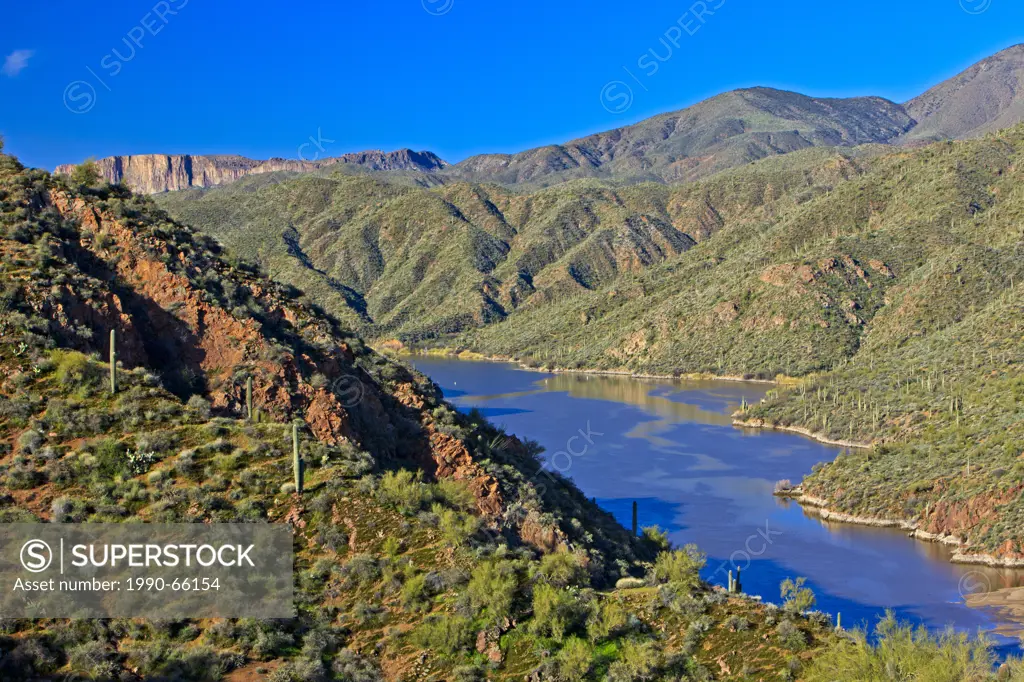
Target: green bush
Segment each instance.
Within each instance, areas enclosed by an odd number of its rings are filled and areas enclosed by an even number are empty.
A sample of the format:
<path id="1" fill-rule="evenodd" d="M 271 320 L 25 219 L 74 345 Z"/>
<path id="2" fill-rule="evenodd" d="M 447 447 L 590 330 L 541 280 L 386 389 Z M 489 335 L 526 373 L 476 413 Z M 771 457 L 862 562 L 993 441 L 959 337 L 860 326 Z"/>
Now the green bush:
<path id="1" fill-rule="evenodd" d="M 71 388 L 91 388 L 98 385 L 102 377 L 102 371 L 98 364 L 94 362 L 87 356 L 79 352 L 64 350 L 53 350 L 50 356 L 55 366 L 55 378 L 61 385 Z"/>
<path id="2" fill-rule="evenodd" d="M 783 604 L 783 608 L 791 613 L 798 614 L 804 613 L 815 605 L 816 601 L 814 593 L 810 588 L 804 587 L 806 581 L 806 577 L 798 577 L 795 581 L 788 578 L 781 583 L 780 588 L 781 596 L 784 600 Z"/>
<path id="3" fill-rule="evenodd" d="M 679 550 L 663 552 L 658 555 L 651 573 L 652 581 L 659 583 L 668 583 L 685 590 L 691 590 L 697 587 L 700 582 L 699 574 L 706 564 L 706 556 L 694 545 L 690 544 Z"/>
<path id="4" fill-rule="evenodd" d="M 629 621 L 629 615 L 625 609 L 616 602 L 608 600 L 600 600 L 592 609 L 587 621 L 587 633 L 591 641 L 596 642 L 611 638 L 618 635 L 627 628 Z"/>
<path id="5" fill-rule="evenodd" d="M 418 646 L 449 655 L 455 654 L 469 646 L 472 639 L 473 631 L 470 619 L 459 616 L 446 614 L 428 618 L 414 631 L 413 640 Z"/>
<path id="6" fill-rule="evenodd" d="M 884 680 L 894 682 L 994 682 L 998 680 L 1016 681 L 1024 680 L 1024 664 L 1019 660 L 1010 660 L 1003 672 L 995 673 L 993 669 L 994 658 L 985 637 L 976 638 L 949 630 L 934 637 L 923 627 L 916 629 L 909 625 L 898 622 L 890 611 L 875 627 L 876 642 L 872 643 L 865 632 L 860 630 L 849 631 L 848 637 L 834 643 L 814 657 L 801 676 L 807 682 L 860 682 L 864 680 Z"/>
<path id="7" fill-rule="evenodd" d="M 458 547 L 465 545 L 468 541 L 480 528 L 480 520 L 476 517 L 461 511 L 447 509 L 436 503 L 432 510 L 438 519 L 438 525 L 442 538 L 449 546 Z"/>
<path id="8" fill-rule="evenodd" d="M 556 658 L 558 675 L 559 680 L 566 682 L 579 682 L 585 679 L 592 668 L 594 655 L 592 648 L 587 642 L 576 637 L 569 637 L 563 645 Z"/>
<path id="9" fill-rule="evenodd" d="M 386 472 L 381 478 L 378 491 L 381 501 L 394 506 L 404 514 L 413 514 L 421 509 L 424 504 L 429 501 L 431 497 L 429 487 L 420 480 L 421 471 L 414 475 L 411 471 L 402 469 L 396 472 Z"/>
<path id="10" fill-rule="evenodd" d="M 539 570 L 539 574 L 550 584 L 557 587 L 582 586 L 589 584 L 589 575 L 584 563 L 584 559 L 578 555 L 567 551 L 560 551 L 544 555 L 541 559 Z"/>
<path id="11" fill-rule="evenodd" d="M 518 588 L 519 580 L 514 566 L 508 562 L 497 560 L 482 562 L 473 569 L 467 589 L 467 594 L 473 608 L 485 612 L 491 622 L 498 622 L 510 617 Z"/>
<path id="12" fill-rule="evenodd" d="M 530 624 L 532 631 L 543 636 L 548 636 L 557 641 L 561 641 L 582 619 L 583 609 L 575 596 L 569 592 L 544 583 L 539 583 L 534 587 L 533 602 L 533 619 Z"/>

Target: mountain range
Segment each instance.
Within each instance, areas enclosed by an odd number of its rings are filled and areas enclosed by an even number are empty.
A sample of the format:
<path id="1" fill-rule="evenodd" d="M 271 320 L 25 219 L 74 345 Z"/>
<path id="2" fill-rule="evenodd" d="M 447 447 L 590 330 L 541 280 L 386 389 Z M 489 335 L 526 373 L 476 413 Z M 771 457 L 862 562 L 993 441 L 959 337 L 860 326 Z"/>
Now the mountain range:
<path id="1" fill-rule="evenodd" d="M 909 101 L 899 105 L 881 97 L 817 98 L 770 88 L 758 87 L 727 92 L 677 112 L 663 114 L 626 127 L 513 154 L 478 154 L 452 166 L 430 152 L 366 152 L 316 161 L 276 159 L 257 161 L 237 156 L 142 155 L 108 157 L 97 162 L 104 178 L 110 182 L 124 182 L 137 191 L 150 193 L 226 184 L 248 175 L 278 171 L 309 172 L 344 164 L 354 170 L 411 172 L 420 175 L 419 182 L 430 185 L 461 180 L 535 188 L 579 178 L 596 178 L 619 182 L 688 182 L 765 157 L 812 147 L 854 147 L 871 144 L 903 145 L 944 138 L 966 139 L 1019 122 L 1024 110 L 1021 85 L 1024 74 L 1024 45 L 1016 45 L 986 59 Z M 57 173 L 69 172 L 70 166 L 60 166 Z"/>

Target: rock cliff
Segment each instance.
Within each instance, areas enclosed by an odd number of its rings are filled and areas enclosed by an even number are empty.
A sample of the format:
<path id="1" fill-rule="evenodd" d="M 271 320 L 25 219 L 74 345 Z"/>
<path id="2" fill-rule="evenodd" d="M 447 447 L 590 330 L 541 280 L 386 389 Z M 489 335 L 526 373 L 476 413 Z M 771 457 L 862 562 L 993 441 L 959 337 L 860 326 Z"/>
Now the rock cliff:
<path id="1" fill-rule="evenodd" d="M 279 171 L 307 172 L 338 164 L 348 164 L 376 171 L 400 170 L 433 171 L 445 168 L 448 164 L 431 152 L 419 152 L 406 149 L 393 152 L 368 151 L 315 160 L 305 160 L 274 158 L 266 160 L 257 160 L 235 155 L 177 155 L 151 154 L 107 157 L 95 162 L 104 180 L 114 184 L 123 182 L 134 191 L 149 194 L 227 184 L 249 175 Z M 71 163 L 56 167 L 56 174 L 67 175 L 74 167 Z"/>

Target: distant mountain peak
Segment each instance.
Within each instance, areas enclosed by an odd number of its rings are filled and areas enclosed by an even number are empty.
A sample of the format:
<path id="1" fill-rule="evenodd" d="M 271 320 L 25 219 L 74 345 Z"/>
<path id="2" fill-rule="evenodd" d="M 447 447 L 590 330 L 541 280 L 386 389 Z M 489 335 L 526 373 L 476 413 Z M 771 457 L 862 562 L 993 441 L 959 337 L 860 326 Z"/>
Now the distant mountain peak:
<path id="1" fill-rule="evenodd" d="M 976 63 L 957 75 L 937 85 L 903 105 L 917 123 L 908 136 L 908 140 L 924 140 L 974 137 L 1014 125 L 1024 119 L 1024 44 L 1016 44 Z"/>

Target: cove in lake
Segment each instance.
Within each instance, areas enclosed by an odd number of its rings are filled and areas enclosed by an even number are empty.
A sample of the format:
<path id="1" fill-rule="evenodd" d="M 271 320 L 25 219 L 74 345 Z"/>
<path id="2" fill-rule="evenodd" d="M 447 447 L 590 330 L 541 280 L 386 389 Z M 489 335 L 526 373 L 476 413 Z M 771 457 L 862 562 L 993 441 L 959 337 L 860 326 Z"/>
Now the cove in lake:
<path id="1" fill-rule="evenodd" d="M 833 460 L 841 450 L 795 434 L 733 427 L 731 415 L 742 402 L 759 402 L 770 386 L 744 382 L 655 380 L 605 375 L 537 373 L 510 364 L 415 356 L 410 362 L 441 386 L 447 399 L 464 411 L 474 408 L 515 435 L 539 442 L 547 451 L 541 456 L 547 467 L 572 478 L 582 491 L 629 528 L 632 501 L 638 501 L 640 526 L 657 525 L 668 531 L 673 544 L 695 543 L 709 556 L 704 578 L 725 585 L 728 571 L 741 567 L 743 591 L 779 603 L 779 583 L 787 577 L 805 576 L 817 597 L 817 609 L 842 616 L 843 626 L 872 625 L 890 608 L 901 618 L 938 630 L 948 625 L 964 630 L 992 629 L 1002 624 L 996 614 L 965 606 L 963 594 L 1024 584 L 1024 572 L 951 564 L 946 546 L 909 539 L 904 531 L 824 522 L 795 503 L 772 495 L 777 480 L 800 481 L 816 463 Z M 1020 653 L 1017 639 L 995 636 L 1001 653 Z"/>

